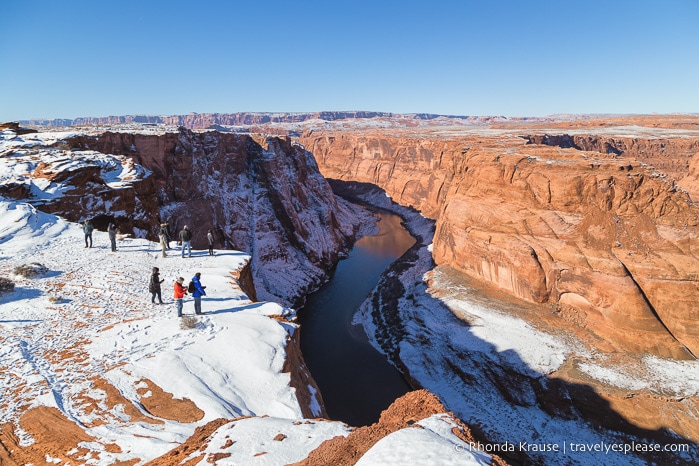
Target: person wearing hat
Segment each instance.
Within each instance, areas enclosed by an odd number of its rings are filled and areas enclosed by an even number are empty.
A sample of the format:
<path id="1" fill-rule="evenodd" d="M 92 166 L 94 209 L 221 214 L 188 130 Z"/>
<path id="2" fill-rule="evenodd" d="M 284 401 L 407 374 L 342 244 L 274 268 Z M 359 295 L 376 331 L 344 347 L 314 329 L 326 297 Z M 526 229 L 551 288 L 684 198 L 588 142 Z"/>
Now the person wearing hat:
<path id="1" fill-rule="evenodd" d="M 179 277 L 174 284 L 174 297 L 176 305 L 177 313 L 177 317 L 182 317 L 183 303 L 183 299 L 186 293 L 187 293 L 187 289 L 184 285 L 184 277 Z"/>
<path id="2" fill-rule="evenodd" d="M 186 224 L 179 233 L 179 240 L 181 243 L 182 250 L 181 248 L 182 259 L 184 257 L 186 247 L 188 250 L 188 257 L 191 257 L 191 244 L 192 234 L 187 225 Z"/>
<path id="3" fill-rule="evenodd" d="M 157 295 L 159 303 L 157 304 L 163 304 L 161 293 L 161 284 L 165 279 L 160 279 L 159 274 L 159 267 L 153 267 L 152 273 L 149 284 L 149 291 L 152 295 L 152 303 L 155 304 L 155 299 Z"/>

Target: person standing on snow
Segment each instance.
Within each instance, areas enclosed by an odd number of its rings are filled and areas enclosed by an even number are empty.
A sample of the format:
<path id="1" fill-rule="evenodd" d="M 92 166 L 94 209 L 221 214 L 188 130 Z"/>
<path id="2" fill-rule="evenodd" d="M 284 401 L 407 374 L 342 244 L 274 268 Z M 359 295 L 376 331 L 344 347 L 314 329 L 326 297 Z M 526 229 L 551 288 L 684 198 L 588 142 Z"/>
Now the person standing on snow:
<path id="1" fill-rule="evenodd" d="M 214 255 L 213 247 L 214 245 L 214 237 L 213 233 L 211 229 L 209 229 L 207 233 L 207 237 L 209 248 L 209 255 L 212 256 Z"/>
<path id="2" fill-rule="evenodd" d="M 182 259 L 184 257 L 186 247 L 188 251 L 188 257 L 191 257 L 191 244 L 192 234 L 187 225 L 186 224 L 179 233 L 179 241 L 181 242 L 182 250 L 181 248 Z"/>
<path id="3" fill-rule="evenodd" d="M 153 269 L 149 284 L 149 291 L 152 295 L 151 303 L 155 304 L 155 299 L 157 295 L 159 302 L 158 304 L 163 304 L 161 293 L 161 284 L 165 279 L 160 279 L 159 272 L 159 267 L 153 267 Z"/>
<path id="4" fill-rule="evenodd" d="M 110 222 L 107 229 L 111 245 L 111 249 L 113 253 L 117 251 L 116 244 L 116 240 L 117 228 L 115 224 Z"/>
<path id="5" fill-rule="evenodd" d="M 83 225 L 83 231 L 85 235 L 85 248 L 92 248 L 92 233 L 94 229 L 93 225 L 92 225 L 91 221 L 87 220 L 86 220 Z M 88 241 L 89 239 L 89 243 L 88 245 Z"/>
<path id="6" fill-rule="evenodd" d="M 197 272 L 192 279 L 194 286 L 194 290 L 192 296 L 194 299 L 195 314 L 200 315 L 202 314 L 201 305 L 201 297 L 206 294 L 204 290 L 207 287 L 202 286 L 200 281 L 201 273 Z"/>
<path id="7" fill-rule="evenodd" d="M 174 284 L 174 297 L 176 305 L 177 315 L 178 317 L 182 317 L 183 305 L 183 298 L 187 292 L 187 288 L 183 285 L 184 281 L 184 277 L 179 277 Z"/>
<path id="8" fill-rule="evenodd" d="M 159 235 L 160 244 L 162 249 L 162 258 L 166 257 L 166 251 L 167 245 L 168 240 L 166 235 L 162 230 Z"/>
<path id="9" fill-rule="evenodd" d="M 165 223 L 160 224 L 160 234 L 164 234 L 166 239 L 165 245 L 169 251 L 170 247 L 169 243 L 171 239 L 170 231 L 169 230 L 169 226 L 168 222 L 163 222 Z"/>

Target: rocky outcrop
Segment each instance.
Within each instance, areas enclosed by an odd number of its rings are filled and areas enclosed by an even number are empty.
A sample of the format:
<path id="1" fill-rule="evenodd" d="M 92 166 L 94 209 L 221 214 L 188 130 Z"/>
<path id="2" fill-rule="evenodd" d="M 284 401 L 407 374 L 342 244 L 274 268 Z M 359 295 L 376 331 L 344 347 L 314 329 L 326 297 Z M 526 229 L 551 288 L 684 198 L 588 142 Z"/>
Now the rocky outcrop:
<path id="1" fill-rule="evenodd" d="M 122 232 L 131 234 L 149 230 L 157 221 L 157 199 L 150 194 L 154 189 L 153 181 L 148 172 L 128 158 L 76 148 L 64 142 L 58 142 L 44 147 L 30 142 L 26 146 L 21 143 L 0 153 L 0 168 L 0 194 L 10 198 L 28 201 L 46 212 L 56 214 L 76 223 L 89 219 L 98 230 L 106 231 L 109 222 L 114 222 Z"/>
<path id="2" fill-rule="evenodd" d="M 38 130 L 27 128 L 21 127 L 19 122 L 7 122 L 5 123 L 0 123 L 0 131 L 11 131 L 17 134 L 23 134 L 36 133 Z"/>
<path id="3" fill-rule="evenodd" d="M 642 141 L 627 143 L 621 153 L 579 150 L 584 139 L 562 137 L 552 145 L 529 144 L 514 131 L 447 133 L 438 131 L 308 132 L 300 140 L 315 155 L 325 177 L 372 183 L 384 189 L 397 203 L 413 206 L 436 222 L 433 256 L 439 265 L 448 265 L 533 303 L 545 304 L 562 316 L 576 315 L 575 324 L 591 329 L 599 338 L 600 348 L 684 358 L 699 354 L 696 303 L 699 298 L 699 259 L 692 246 L 698 239 L 699 212 L 687 194 L 670 179 L 622 152 L 653 149 L 656 142 Z M 683 139 L 675 144 L 691 151 L 694 143 Z"/>
<path id="4" fill-rule="evenodd" d="M 192 247 L 200 249 L 207 248 L 206 232 L 211 229 L 215 237 L 215 247 L 245 251 L 252 256 L 252 268 L 257 297 L 263 300 L 280 300 L 287 305 L 294 304 L 323 281 L 353 238 L 356 219 L 353 208 L 335 198 L 325 179 L 321 176 L 312 155 L 301 146 L 283 138 L 212 132 L 198 133 L 181 128 L 178 133 L 150 134 L 107 132 L 83 139 L 81 143 L 102 153 L 122 154 L 151 171 L 154 187 L 148 194 L 159 206 L 154 212 L 160 217 L 150 225 L 147 236 L 156 240 L 160 221 L 167 221 L 174 236 L 186 225 L 193 231 Z"/>
<path id="5" fill-rule="evenodd" d="M 417 390 L 408 393 L 395 401 L 392 405 L 382 412 L 379 421 L 374 424 L 356 429 L 346 437 L 338 437 L 325 441 L 304 460 L 295 464 L 295 466 L 313 466 L 322 464 L 331 465 L 353 465 L 381 439 L 396 431 L 413 426 L 419 428 L 415 423 L 434 414 L 447 413 L 446 409 L 435 395 L 426 390 Z M 454 419 L 458 426 L 454 432 L 460 439 L 469 444 L 474 444 L 478 442 L 469 428 L 455 418 Z M 504 465 L 509 464 L 498 456 L 492 456 L 492 465 Z"/>

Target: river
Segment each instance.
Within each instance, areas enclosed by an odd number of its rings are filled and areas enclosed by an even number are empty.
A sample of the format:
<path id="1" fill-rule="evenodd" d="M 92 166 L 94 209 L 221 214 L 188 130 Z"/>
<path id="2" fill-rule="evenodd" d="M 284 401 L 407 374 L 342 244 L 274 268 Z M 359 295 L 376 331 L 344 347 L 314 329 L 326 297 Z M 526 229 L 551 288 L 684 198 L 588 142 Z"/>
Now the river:
<path id="1" fill-rule="evenodd" d="M 363 237 L 357 242 L 347 258 L 339 262 L 332 278 L 317 291 L 309 296 L 299 315 L 302 330 L 301 346 L 305 361 L 320 389 L 329 417 L 334 420 L 339 420 L 353 426 L 365 426 L 377 421 L 382 410 L 386 409 L 395 399 L 408 392 L 410 388 L 397 369 L 388 363 L 385 356 L 371 346 L 362 328 L 351 324 L 353 316 L 387 267 L 406 252 L 416 242 L 401 224 L 401 217 L 387 212 L 378 212 L 380 231 L 376 235 Z"/>

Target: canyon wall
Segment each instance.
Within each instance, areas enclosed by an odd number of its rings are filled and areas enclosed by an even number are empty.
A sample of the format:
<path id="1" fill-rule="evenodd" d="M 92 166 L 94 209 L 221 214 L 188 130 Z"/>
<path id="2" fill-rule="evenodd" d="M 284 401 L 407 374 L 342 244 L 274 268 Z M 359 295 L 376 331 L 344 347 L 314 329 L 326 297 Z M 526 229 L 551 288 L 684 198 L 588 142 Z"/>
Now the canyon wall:
<path id="1" fill-rule="evenodd" d="M 573 327 L 585 327 L 597 336 L 596 346 L 608 351 L 619 350 L 683 358 L 699 355 L 699 331 L 694 324 L 699 318 L 699 259 L 697 250 L 699 213 L 688 194 L 666 174 L 616 150 L 604 150 L 604 146 L 620 148 L 619 138 L 597 141 L 582 148 L 585 138 L 571 140 L 576 147 L 550 143 L 514 130 L 473 131 L 457 134 L 437 130 L 428 131 L 306 132 L 299 140 L 315 155 L 325 177 L 376 184 L 398 203 L 415 207 L 437 222 L 433 250 L 435 262 L 452 267 L 557 314 Z M 667 159 L 686 166 L 699 137 L 665 144 L 664 148 L 683 147 L 681 153 L 646 154 L 648 162 Z M 663 146 L 657 141 L 626 141 L 623 146 L 649 150 Z"/>
<path id="2" fill-rule="evenodd" d="M 280 300 L 287 305 L 296 304 L 305 294 L 319 285 L 353 239 L 356 217 L 350 205 L 336 199 L 318 168 L 311 154 L 287 138 L 229 134 L 214 132 L 198 133 L 180 128 L 179 132 L 156 135 L 148 134 L 107 132 L 84 140 L 86 145 L 101 152 L 127 155 L 139 164 L 152 171 L 155 187 L 152 195 L 158 199 L 160 220 L 168 222 L 174 237 L 185 224 L 194 232 L 193 247 L 204 250 L 207 246 L 206 233 L 211 228 L 217 241 L 215 247 L 245 251 L 251 254 L 255 285 L 261 300 Z M 157 222 L 152 225 L 149 236 L 155 239 L 158 228 Z"/>
<path id="3" fill-rule="evenodd" d="M 56 133 L 40 144 L 17 137 L 0 159 L 0 165 L 7 164 L 6 177 L 0 179 L 0 194 L 29 201 L 43 210 L 58 214 L 73 222 L 92 219 L 96 228 L 105 230 L 108 222 L 115 221 L 121 232 L 157 241 L 161 222 L 168 222 L 173 241 L 186 224 L 193 233 L 192 246 L 196 249 L 207 249 L 207 230 L 213 230 L 216 249 L 235 249 L 251 254 L 252 281 L 259 299 L 276 301 L 295 306 L 310 291 L 319 286 L 352 242 L 362 214 L 357 208 L 335 197 L 319 170 L 313 156 L 301 146 L 287 138 L 212 132 L 198 133 L 181 128 L 169 131 Z"/>

